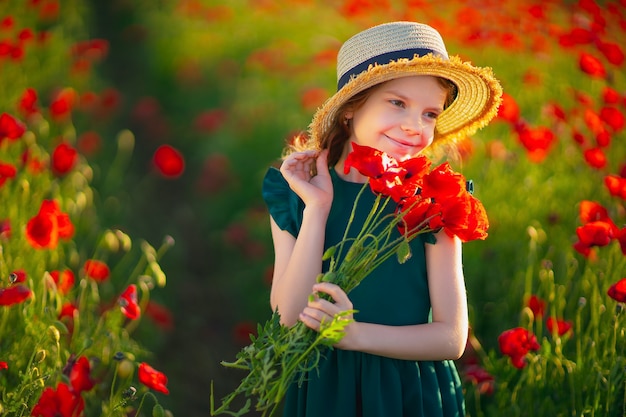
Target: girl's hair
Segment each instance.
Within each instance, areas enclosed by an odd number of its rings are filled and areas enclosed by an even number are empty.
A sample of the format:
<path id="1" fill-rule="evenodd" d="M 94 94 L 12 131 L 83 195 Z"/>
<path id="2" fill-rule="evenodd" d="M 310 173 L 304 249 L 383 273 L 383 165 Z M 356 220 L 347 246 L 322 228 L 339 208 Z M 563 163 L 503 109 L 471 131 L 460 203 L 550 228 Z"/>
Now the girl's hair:
<path id="1" fill-rule="evenodd" d="M 345 114 L 349 111 L 356 111 L 362 106 L 374 91 L 384 83 L 380 83 L 356 94 L 344 103 L 337 112 L 331 128 L 326 136 L 320 139 L 319 144 L 315 144 L 301 136 L 297 136 L 285 151 L 283 157 L 293 152 L 314 149 L 329 149 L 328 162 L 329 167 L 335 166 L 339 161 L 344 150 L 345 144 L 349 138 L 351 133 L 350 124 L 345 122 Z M 444 102 L 444 109 L 450 106 L 455 99 L 457 94 L 457 86 L 451 81 L 442 77 L 435 76 L 435 78 L 446 93 L 446 98 Z M 438 133 L 435 130 L 435 139 Z"/>

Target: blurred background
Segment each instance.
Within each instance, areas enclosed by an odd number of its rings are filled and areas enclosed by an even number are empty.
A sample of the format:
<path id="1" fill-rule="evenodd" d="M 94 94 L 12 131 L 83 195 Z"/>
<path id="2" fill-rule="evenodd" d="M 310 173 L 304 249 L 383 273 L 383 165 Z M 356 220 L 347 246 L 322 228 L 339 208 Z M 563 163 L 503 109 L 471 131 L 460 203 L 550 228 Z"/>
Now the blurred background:
<path id="1" fill-rule="evenodd" d="M 169 284 L 152 295 L 162 308 L 160 326 L 140 330 L 139 337 L 155 355 L 154 361 L 169 378 L 170 395 L 159 400 L 177 416 L 208 416 L 211 381 L 218 398 L 234 389 L 241 375 L 220 365 L 220 360 L 230 361 L 249 340 L 249 334 L 270 315 L 269 294 L 273 257 L 268 217 L 260 192 L 262 178 L 292 135 L 304 133 L 316 108 L 334 92 L 336 55 L 342 42 L 361 29 L 391 20 L 413 20 L 429 24 L 440 30 L 450 52 L 479 66 L 491 66 L 507 93 L 501 114 L 492 125 L 463 142 L 452 165 L 476 183 L 476 196 L 484 203 L 492 223 L 488 240 L 466 244 L 464 255 L 472 331 L 487 352 L 497 348 L 497 335 L 516 324 L 533 276 L 548 258 L 562 287 L 561 311 L 579 302 L 569 283 L 589 257 L 572 249 L 580 223 L 578 205 L 581 200 L 605 201 L 616 221 L 624 223 L 623 201 L 610 194 L 603 185 L 606 175 L 625 176 L 626 150 L 623 123 L 602 121 L 613 140 L 602 140 L 582 110 L 589 107 L 599 114 L 608 88 L 618 94 L 614 107 L 623 114 L 625 103 L 624 55 L 626 5 L 624 1 L 355 0 L 0 0 L 0 72 L 0 107 L 11 112 L 26 87 L 38 88 L 42 103 L 49 103 L 60 90 L 69 89 L 76 95 L 71 124 L 78 149 L 94 169 L 93 187 L 98 193 L 103 223 L 155 243 L 169 235 L 177 242 L 161 262 Z M 5 46 L 18 46 L 17 33 L 30 26 L 38 36 L 23 42 L 22 57 Z M 135 137 L 133 152 L 118 148 L 117 135 L 127 128 Z"/>

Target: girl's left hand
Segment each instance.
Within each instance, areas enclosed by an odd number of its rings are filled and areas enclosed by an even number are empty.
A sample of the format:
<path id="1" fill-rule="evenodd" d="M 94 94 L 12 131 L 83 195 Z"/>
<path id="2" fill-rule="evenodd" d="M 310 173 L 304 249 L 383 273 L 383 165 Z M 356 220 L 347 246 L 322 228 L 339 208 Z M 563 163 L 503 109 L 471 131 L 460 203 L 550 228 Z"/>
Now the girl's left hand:
<path id="1" fill-rule="evenodd" d="M 327 322 L 332 320 L 334 316 L 338 313 L 353 309 L 353 305 L 345 292 L 338 286 L 334 284 L 326 282 L 318 283 L 313 286 L 313 292 L 314 298 L 308 302 L 308 304 L 300 314 L 299 319 L 308 327 L 319 332 L 321 323 L 323 321 Z M 351 323 L 346 327 L 344 336 L 340 342 L 334 345 L 339 348 L 347 348 L 349 344 L 349 329 L 355 323 Z M 319 292 L 329 294 L 333 301 L 326 300 L 318 296 Z M 353 314 L 348 314 L 345 319 L 353 320 Z"/>

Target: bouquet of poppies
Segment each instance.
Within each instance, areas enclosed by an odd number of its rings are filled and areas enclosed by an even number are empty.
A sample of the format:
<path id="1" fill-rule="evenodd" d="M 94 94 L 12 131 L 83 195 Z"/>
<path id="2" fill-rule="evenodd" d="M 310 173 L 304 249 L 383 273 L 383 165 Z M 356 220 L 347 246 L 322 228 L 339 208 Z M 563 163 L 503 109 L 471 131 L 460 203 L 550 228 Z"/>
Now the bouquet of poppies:
<path id="1" fill-rule="evenodd" d="M 353 225 L 353 215 L 348 222 L 343 239 L 324 253 L 322 261 L 329 260 L 329 267 L 317 280 L 338 284 L 347 294 L 380 264 L 395 255 L 400 263 L 405 262 L 411 255 L 409 242 L 419 234 L 444 230 L 449 236 L 457 236 L 464 242 L 477 239 L 483 239 L 487 237 L 488 221 L 483 205 L 472 194 L 470 185 L 461 174 L 453 171 L 447 162 L 431 170 L 431 161 L 423 155 L 401 162 L 381 151 L 352 143 L 352 151 L 347 157 L 344 168 L 346 173 L 353 167 L 369 179 L 360 192 L 353 206 L 353 214 L 358 206 L 360 197 L 368 188 L 376 194 L 376 199 L 363 225 Z M 351 312 L 340 313 L 329 322 L 323 323 L 318 333 L 299 322 L 291 327 L 281 326 L 279 314 L 276 310 L 266 324 L 258 326 L 258 336 L 251 336 L 251 343 L 239 352 L 234 362 L 223 362 L 223 366 L 246 370 L 247 374 L 236 389 L 224 398 L 220 407 L 215 409 L 213 391 L 211 395 L 211 415 L 226 414 L 241 416 L 250 410 L 252 398 L 256 398 L 255 408 L 265 416 L 274 414 L 291 384 L 304 379 L 307 371 L 315 369 L 325 349 L 334 346 L 343 336 L 345 327 L 352 321 L 347 318 Z M 228 408 L 240 396 L 247 398 L 244 404 L 236 413 Z M 355 238 L 348 238 L 348 233 L 353 226 L 358 226 L 359 230 Z M 390 204 L 397 204 L 391 215 L 385 208 Z"/>

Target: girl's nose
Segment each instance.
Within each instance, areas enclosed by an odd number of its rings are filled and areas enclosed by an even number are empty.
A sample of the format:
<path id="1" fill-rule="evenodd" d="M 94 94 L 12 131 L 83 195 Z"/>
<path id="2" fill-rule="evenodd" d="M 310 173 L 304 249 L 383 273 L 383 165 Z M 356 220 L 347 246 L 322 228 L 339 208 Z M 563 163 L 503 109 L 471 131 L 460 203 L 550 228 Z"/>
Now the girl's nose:
<path id="1" fill-rule="evenodd" d="M 423 127 L 419 117 L 412 116 L 408 116 L 402 121 L 401 125 L 401 129 L 408 134 L 413 135 L 418 135 L 422 133 Z"/>

